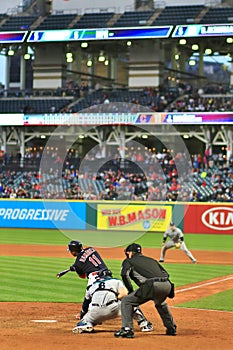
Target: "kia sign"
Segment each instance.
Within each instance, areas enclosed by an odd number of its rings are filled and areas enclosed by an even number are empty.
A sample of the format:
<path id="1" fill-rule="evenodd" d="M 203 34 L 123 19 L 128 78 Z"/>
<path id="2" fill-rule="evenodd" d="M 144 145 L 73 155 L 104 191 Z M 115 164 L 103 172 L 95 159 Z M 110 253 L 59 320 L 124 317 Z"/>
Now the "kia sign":
<path id="1" fill-rule="evenodd" d="M 186 206 L 184 224 L 184 233 L 204 233 L 227 234 L 233 234 L 233 205 L 229 204 L 225 205 L 209 204 L 190 204 Z"/>
<path id="2" fill-rule="evenodd" d="M 215 207 L 205 211 L 202 215 L 201 219 L 203 224 L 208 227 L 215 230 L 225 230 L 223 231 L 229 230 L 233 230 L 233 208 L 223 207 Z"/>

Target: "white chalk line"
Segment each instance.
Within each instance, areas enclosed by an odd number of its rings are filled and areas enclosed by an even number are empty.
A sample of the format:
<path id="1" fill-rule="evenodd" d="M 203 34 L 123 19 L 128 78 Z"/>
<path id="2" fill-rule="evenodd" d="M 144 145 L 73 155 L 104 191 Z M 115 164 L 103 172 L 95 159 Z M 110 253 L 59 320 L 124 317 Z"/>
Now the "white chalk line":
<path id="1" fill-rule="evenodd" d="M 178 290 L 176 290 L 176 293 L 180 292 L 184 292 L 190 290 L 204 287 L 206 286 L 215 284 L 230 280 L 232 280 L 233 278 L 233 276 L 229 276 L 231 277 L 228 277 L 221 279 L 209 282 L 207 282 L 200 284 L 196 286 L 189 287 Z M 181 308 L 187 310 L 192 310 L 205 311 L 223 313 L 233 313 L 232 311 L 222 310 L 207 309 L 199 308 L 193 308 L 173 306 L 169 306 L 172 308 L 176 308 L 179 309 Z"/>
<path id="2" fill-rule="evenodd" d="M 177 290 L 176 289 L 176 293 L 184 292 L 187 291 L 200 288 L 210 285 L 211 285 L 223 282 L 229 280 L 233 279 L 233 276 L 229 276 L 231 277 L 228 277 L 221 279 L 209 282 L 206 282 L 198 285 L 185 288 Z"/>
<path id="3" fill-rule="evenodd" d="M 37 319 L 39 320 L 31 320 L 32 322 L 41 323 L 55 323 L 58 321 L 56 320 L 48 320 L 50 319 L 45 320 L 41 320 Z"/>
<path id="4" fill-rule="evenodd" d="M 206 308 L 207 309 L 201 308 L 197 308 L 187 307 L 171 306 L 169 304 L 169 308 L 190 310 L 199 311 L 205 311 L 222 313 L 228 313 L 233 314 L 233 311 L 221 310 L 210 309 Z"/>

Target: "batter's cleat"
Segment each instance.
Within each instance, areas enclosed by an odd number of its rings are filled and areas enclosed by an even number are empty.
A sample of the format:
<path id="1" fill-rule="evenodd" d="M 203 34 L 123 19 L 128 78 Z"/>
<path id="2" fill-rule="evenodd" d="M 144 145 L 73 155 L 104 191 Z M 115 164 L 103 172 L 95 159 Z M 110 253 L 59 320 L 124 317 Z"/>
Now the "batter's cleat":
<path id="1" fill-rule="evenodd" d="M 134 338 L 134 333 L 132 329 L 128 327 L 124 327 L 114 333 L 114 336 L 118 338 Z"/>
<path id="2" fill-rule="evenodd" d="M 81 321 L 82 322 L 78 322 L 76 327 L 73 328 L 72 332 L 76 334 L 77 333 L 89 333 L 94 332 L 94 329 L 92 324 L 87 322 Z"/>
<path id="3" fill-rule="evenodd" d="M 171 328 L 167 328 L 166 333 L 166 335 L 172 336 L 176 336 L 177 332 L 176 334 L 176 328 L 178 327 L 175 326 Z"/>
<path id="4" fill-rule="evenodd" d="M 197 264 L 197 260 L 192 260 L 193 265 L 194 264 Z"/>
<path id="5" fill-rule="evenodd" d="M 160 259 L 159 262 L 164 262 L 164 259 Z"/>
<path id="6" fill-rule="evenodd" d="M 149 332 L 153 331 L 153 327 L 151 322 L 148 321 L 147 320 L 145 325 L 143 325 L 144 322 L 140 324 L 140 328 L 142 332 Z"/>

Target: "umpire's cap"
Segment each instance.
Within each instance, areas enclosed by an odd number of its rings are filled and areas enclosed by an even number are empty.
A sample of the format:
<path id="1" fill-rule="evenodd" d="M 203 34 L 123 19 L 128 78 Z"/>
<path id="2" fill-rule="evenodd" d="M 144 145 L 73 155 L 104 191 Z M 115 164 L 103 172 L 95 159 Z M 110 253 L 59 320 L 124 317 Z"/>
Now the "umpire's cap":
<path id="1" fill-rule="evenodd" d="M 131 243 L 133 244 L 128 245 L 125 250 L 125 253 L 129 252 L 140 253 L 142 252 L 142 248 L 141 245 L 135 243 Z"/>
<path id="2" fill-rule="evenodd" d="M 68 246 L 67 251 L 71 251 L 71 252 L 73 251 L 78 253 L 81 252 L 82 248 L 83 249 L 82 243 L 79 241 L 78 241 L 73 240 L 69 242 Z"/>

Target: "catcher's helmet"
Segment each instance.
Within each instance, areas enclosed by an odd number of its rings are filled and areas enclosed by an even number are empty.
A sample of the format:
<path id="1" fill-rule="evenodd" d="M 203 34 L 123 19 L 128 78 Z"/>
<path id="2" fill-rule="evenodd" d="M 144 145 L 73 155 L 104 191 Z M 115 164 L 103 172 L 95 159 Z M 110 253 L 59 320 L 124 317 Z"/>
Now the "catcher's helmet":
<path id="1" fill-rule="evenodd" d="M 112 273 L 111 270 L 104 268 L 105 269 L 101 269 L 98 273 L 98 276 L 99 278 L 104 277 L 112 277 Z"/>
<path id="2" fill-rule="evenodd" d="M 73 251 L 78 253 L 81 252 L 82 248 L 83 249 L 82 243 L 79 241 L 73 241 L 75 240 L 69 242 L 67 250 L 69 251 Z"/>
<path id="3" fill-rule="evenodd" d="M 131 243 L 133 244 L 128 245 L 125 250 L 125 253 L 132 252 L 136 253 L 140 253 L 142 252 L 142 248 L 141 245 L 135 243 Z"/>

